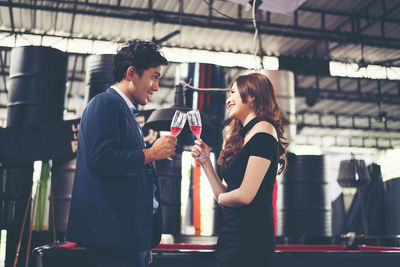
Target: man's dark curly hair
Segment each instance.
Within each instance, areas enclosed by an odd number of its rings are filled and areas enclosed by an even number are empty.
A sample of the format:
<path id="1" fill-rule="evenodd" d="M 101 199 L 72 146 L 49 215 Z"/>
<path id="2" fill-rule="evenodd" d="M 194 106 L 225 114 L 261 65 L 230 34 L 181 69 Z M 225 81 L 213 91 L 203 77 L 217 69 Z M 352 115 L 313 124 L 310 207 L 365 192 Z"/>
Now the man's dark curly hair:
<path id="1" fill-rule="evenodd" d="M 142 41 L 137 39 L 130 42 L 126 45 L 120 48 L 114 56 L 112 69 L 115 82 L 119 82 L 123 80 L 127 70 L 130 66 L 134 66 L 139 76 L 141 76 L 145 70 L 162 65 L 168 65 L 167 59 L 161 54 L 157 45 L 152 42 Z"/>

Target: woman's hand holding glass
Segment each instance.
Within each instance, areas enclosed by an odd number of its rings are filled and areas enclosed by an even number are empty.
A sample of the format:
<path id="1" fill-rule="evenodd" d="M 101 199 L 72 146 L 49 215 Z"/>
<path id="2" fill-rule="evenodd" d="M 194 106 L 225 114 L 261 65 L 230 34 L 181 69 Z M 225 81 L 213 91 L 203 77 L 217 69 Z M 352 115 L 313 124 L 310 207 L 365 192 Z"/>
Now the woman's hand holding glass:
<path id="1" fill-rule="evenodd" d="M 198 161 L 202 165 L 206 163 L 209 159 L 211 150 L 209 146 L 200 139 L 196 140 L 195 139 L 194 145 L 192 149 L 192 157 Z"/>

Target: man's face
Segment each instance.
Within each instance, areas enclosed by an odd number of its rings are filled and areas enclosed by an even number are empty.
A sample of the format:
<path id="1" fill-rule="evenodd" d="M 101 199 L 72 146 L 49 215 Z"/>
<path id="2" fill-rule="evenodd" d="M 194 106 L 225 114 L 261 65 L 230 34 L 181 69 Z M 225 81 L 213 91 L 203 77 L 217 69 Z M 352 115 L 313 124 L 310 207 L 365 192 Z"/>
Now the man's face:
<path id="1" fill-rule="evenodd" d="M 158 91 L 159 87 L 158 82 L 162 75 L 162 66 L 157 66 L 143 71 L 141 77 L 136 71 L 132 71 L 129 87 L 129 93 L 134 103 L 143 105 L 147 104 L 150 97 L 155 91 Z"/>

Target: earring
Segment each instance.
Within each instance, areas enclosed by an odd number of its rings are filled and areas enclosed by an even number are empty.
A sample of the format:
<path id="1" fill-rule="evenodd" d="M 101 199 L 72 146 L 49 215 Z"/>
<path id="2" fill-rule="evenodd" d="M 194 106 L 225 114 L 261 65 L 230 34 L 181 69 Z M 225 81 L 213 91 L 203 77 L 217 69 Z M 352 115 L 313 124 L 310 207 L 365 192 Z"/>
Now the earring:
<path id="1" fill-rule="evenodd" d="M 250 104 L 250 108 L 253 108 L 253 101 L 251 99 Z"/>

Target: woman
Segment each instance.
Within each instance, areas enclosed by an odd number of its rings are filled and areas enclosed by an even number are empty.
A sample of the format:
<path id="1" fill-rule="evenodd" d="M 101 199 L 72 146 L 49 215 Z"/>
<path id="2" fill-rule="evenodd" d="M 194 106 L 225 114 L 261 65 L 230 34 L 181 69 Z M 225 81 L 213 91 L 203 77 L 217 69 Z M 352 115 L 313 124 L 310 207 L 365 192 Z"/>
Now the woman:
<path id="1" fill-rule="evenodd" d="M 283 122 L 280 118 L 280 112 L 271 82 L 265 75 L 254 73 L 248 75 L 240 76 L 230 84 L 230 95 L 226 102 L 229 109 L 229 117 L 231 121 L 227 128 L 225 145 L 219 156 L 218 164 L 222 166 L 222 175 L 227 184 L 222 183 L 212 166 L 209 156 L 210 148 L 201 140 L 196 140 L 192 152 L 192 156 L 199 161 L 207 176 L 218 204 L 223 207 L 223 212 L 216 252 L 217 267 L 243 267 L 266 266 L 274 251 L 275 244 L 274 237 L 274 226 L 272 202 L 272 195 L 274 183 L 277 174 L 284 170 L 286 165 L 286 151 L 287 143 L 283 143 Z M 282 164 L 278 173 L 278 162 Z"/>

